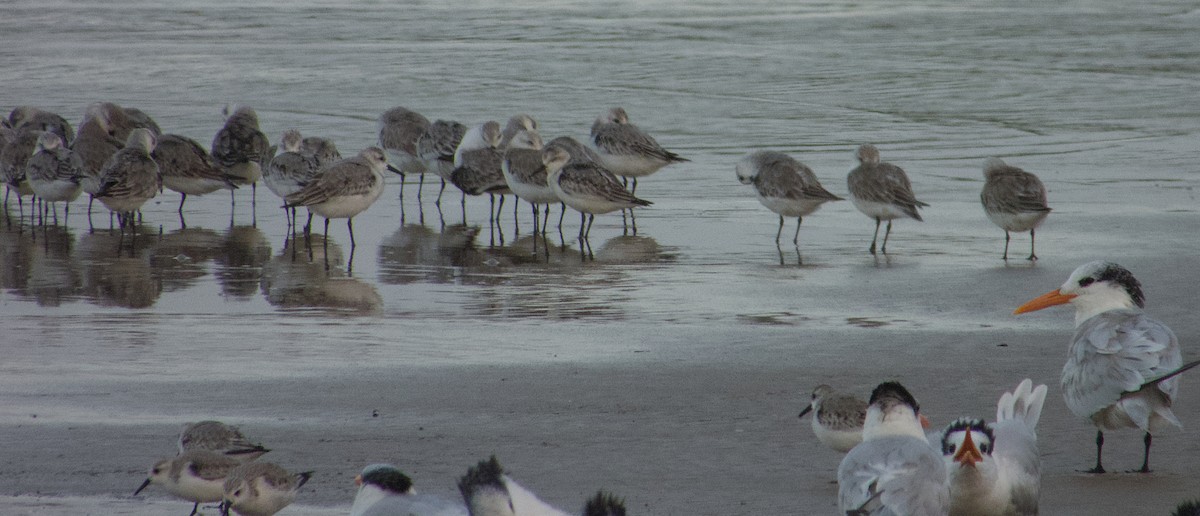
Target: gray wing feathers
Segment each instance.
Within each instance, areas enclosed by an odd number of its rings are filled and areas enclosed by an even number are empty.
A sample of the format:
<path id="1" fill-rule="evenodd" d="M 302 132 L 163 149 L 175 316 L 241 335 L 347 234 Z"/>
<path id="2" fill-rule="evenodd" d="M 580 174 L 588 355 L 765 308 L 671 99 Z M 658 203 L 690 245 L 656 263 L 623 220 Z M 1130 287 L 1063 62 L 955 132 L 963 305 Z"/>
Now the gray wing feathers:
<path id="1" fill-rule="evenodd" d="M 684 162 L 688 160 L 674 153 L 664 149 L 651 137 L 632 124 L 619 124 L 611 123 L 601 126 L 594 137 L 596 145 L 610 154 L 627 155 L 639 155 L 652 156 L 666 162 Z"/>
<path id="2" fill-rule="evenodd" d="M 116 198 L 129 197 L 143 197 L 150 198 L 154 196 L 159 188 L 159 169 L 156 163 L 140 149 L 123 149 L 111 157 L 102 170 L 100 179 L 101 187 L 95 197 L 112 197 Z"/>
<path id="3" fill-rule="evenodd" d="M 925 207 L 929 204 L 917 200 L 913 194 L 910 181 L 902 169 L 889 163 L 883 162 L 875 165 L 863 164 L 852 171 L 848 177 L 848 187 L 852 195 L 864 200 L 895 205 L 901 208 L 908 215 L 917 220 L 922 220 L 916 209 L 918 207 Z"/>
<path id="4" fill-rule="evenodd" d="M 989 177 L 981 194 L 981 200 L 986 209 L 991 212 L 1006 213 L 1048 212 L 1052 210 L 1047 205 L 1047 196 L 1045 187 L 1039 179 L 1032 174 L 1018 170 L 994 174 Z"/>
<path id="5" fill-rule="evenodd" d="M 31 157 L 26 165 L 28 179 L 45 181 L 68 180 L 78 183 L 83 169 L 83 163 L 78 154 L 67 149 L 59 148 L 52 151 L 39 152 Z"/>
<path id="6" fill-rule="evenodd" d="M 791 159 L 770 160 L 760 164 L 759 171 L 755 183 L 760 194 L 765 197 L 796 199 L 829 200 L 842 200 L 824 188 L 810 168 L 803 164 Z"/>
<path id="7" fill-rule="evenodd" d="M 217 163 L 226 168 L 242 163 L 261 163 L 269 154 L 269 142 L 266 136 L 259 130 L 257 123 L 252 123 L 239 117 L 231 117 L 226 124 L 215 136 L 212 145 L 212 156 Z"/>
<path id="8" fill-rule="evenodd" d="M 865 441 L 851 450 L 843 460 L 838 470 L 839 494 L 839 509 L 843 512 L 865 509 L 871 514 L 933 515 L 946 515 L 949 507 L 949 494 L 947 484 L 947 474 L 942 457 L 924 440 L 908 436 L 890 436 Z M 879 504 L 875 508 L 866 504 Z"/>
<path id="9" fill-rule="evenodd" d="M 300 190 L 288 196 L 285 201 L 288 206 L 309 206 L 323 203 L 337 196 L 367 195 L 379 179 L 372 171 L 370 165 L 360 158 L 355 157 L 344 160 L 329 167 L 313 181 L 308 184 Z"/>
<path id="10" fill-rule="evenodd" d="M 485 148 L 462 153 L 462 166 L 452 171 L 450 179 L 453 184 L 464 192 L 471 195 L 480 195 L 484 193 L 493 192 L 507 188 L 507 184 L 501 169 L 503 154 L 495 148 Z"/>
<path id="11" fill-rule="evenodd" d="M 648 206 L 653 203 L 636 197 L 622 186 L 620 182 L 610 173 L 604 174 L 607 170 L 588 163 L 568 163 L 563 167 L 559 181 L 559 186 L 566 194 L 582 197 L 592 197 L 608 199 L 617 202 L 627 203 L 633 206 Z"/>
<path id="12" fill-rule="evenodd" d="M 546 185 L 547 173 L 542 158 L 542 152 L 538 150 L 509 148 L 506 152 L 505 157 L 509 173 L 517 180 L 523 183 L 542 185 Z"/>
<path id="13" fill-rule="evenodd" d="M 220 180 L 232 185 L 228 176 L 217 164 L 210 154 L 197 142 L 187 137 L 171 134 L 161 136 L 151 156 L 158 164 L 164 175 L 171 175 L 179 177 Z"/>

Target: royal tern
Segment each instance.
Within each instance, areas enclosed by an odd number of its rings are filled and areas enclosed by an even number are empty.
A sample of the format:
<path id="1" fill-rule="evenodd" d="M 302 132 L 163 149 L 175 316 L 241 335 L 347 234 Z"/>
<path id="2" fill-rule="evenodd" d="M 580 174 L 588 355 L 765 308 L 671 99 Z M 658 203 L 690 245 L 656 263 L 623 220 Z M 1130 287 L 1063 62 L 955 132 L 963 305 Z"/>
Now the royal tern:
<path id="1" fill-rule="evenodd" d="M 798 245 L 798 237 L 803 218 L 813 213 L 825 202 L 843 199 L 826 190 L 809 167 L 781 152 L 769 151 L 758 151 L 748 155 L 736 165 L 735 170 L 739 183 L 753 185 L 760 203 L 773 212 L 779 215 L 779 227 L 775 241 L 779 244 L 784 224 L 784 217 L 797 217 L 797 223 L 793 244 Z"/>
<path id="2" fill-rule="evenodd" d="M 1139 282 L 1130 271 L 1114 263 L 1095 261 L 1083 265 L 1075 270 L 1061 287 L 1021 305 L 1013 314 L 1019 314 L 1067 303 L 1076 305 L 1076 330 L 1071 340 L 1061 379 L 1063 395 L 1069 409 L 1078 416 L 1089 419 L 1098 429 L 1096 438 L 1097 454 L 1095 467 L 1087 472 L 1103 474 L 1102 451 L 1105 430 L 1136 427 L 1144 432 L 1144 460 L 1139 472 L 1149 472 L 1149 453 L 1153 434 L 1170 424 L 1183 428 L 1170 408 L 1178 392 L 1178 374 L 1197 365 L 1200 361 L 1183 365 L 1178 339 L 1166 325 L 1143 312 L 1145 298 Z"/>
<path id="3" fill-rule="evenodd" d="M 467 516 L 467 509 L 463 504 L 452 502 L 440 497 L 416 493 L 411 479 L 394 465 L 388 464 L 372 464 L 365 467 L 355 479 L 358 489 L 350 511 L 350 516 L 405 516 L 409 515 L 428 516 Z"/>
<path id="4" fill-rule="evenodd" d="M 883 243 L 880 251 L 886 254 L 886 246 L 892 226 L 892 221 L 897 218 L 908 217 L 919 221 L 923 220 L 918 211 L 918 207 L 925 207 L 929 205 L 917 200 L 913 193 L 910 182 L 904 170 L 893 164 L 880 161 L 879 151 L 874 145 L 864 144 L 856 150 L 856 157 L 861 164 L 848 174 L 847 183 L 851 199 L 856 208 L 876 222 L 874 236 L 868 252 L 875 255 L 878 229 L 883 220 L 888 222 Z"/>
<path id="5" fill-rule="evenodd" d="M 231 470 L 226 477 L 223 484 L 223 492 L 222 515 L 228 516 L 230 509 L 242 516 L 272 516 L 294 501 L 297 492 L 311 477 L 311 471 L 292 474 L 276 464 L 264 462 L 248 462 L 240 465 Z"/>
<path id="6" fill-rule="evenodd" d="M 1047 390 L 1045 384 L 1033 388 L 1031 380 L 1027 379 L 1021 382 L 1013 392 L 1005 392 L 998 401 L 995 423 L 988 424 L 979 419 L 962 418 L 950 424 L 943 433 L 941 445 L 949 475 L 950 501 L 950 514 L 966 516 L 1011 515 L 1037 515 L 1040 486 L 1040 461 L 1035 430 L 1042 408 Z"/>
<path id="7" fill-rule="evenodd" d="M 862 441 L 862 432 L 868 406 L 866 402 L 854 396 L 836 392 L 831 386 L 822 383 L 813 390 L 810 404 L 799 413 L 800 418 L 813 411 L 812 426 L 813 432 L 821 443 L 838 452 L 847 452 Z"/>
<path id="8" fill-rule="evenodd" d="M 471 516 L 566 516 L 567 513 L 549 505 L 511 479 L 501 467 L 493 455 L 489 460 L 482 461 L 472 468 L 460 479 L 458 486 Z"/>
<path id="9" fill-rule="evenodd" d="M 1027 260 L 1037 260 L 1035 249 L 1035 230 L 1047 217 L 1051 210 L 1047 205 L 1046 189 L 1037 176 L 1019 168 L 1008 165 L 1000 158 L 993 157 L 986 159 L 983 170 L 986 181 L 981 194 L 981 202 L 988 218 L 1005 231 L 1005 249 L 1002 259 L 1006 260 L 1011 237 L 1009 232 L 1020 232 L 1029 231 L 1031 235 L 1031 252 Z"/>
<path id="10" fill-rule="evenodd" d="M 845 456 L 838 469 L 839 497 L 839 513 L 850 515 L 886 515 L 941 516 L 947 514 L 949 505 L 946 468 L 941 455 L 930 443 L 923 432 L 918 403 L 905 388 L 896 382 L 885 382 L 875 388 L 870 398 L 863 430 L 863 441 Z"/>

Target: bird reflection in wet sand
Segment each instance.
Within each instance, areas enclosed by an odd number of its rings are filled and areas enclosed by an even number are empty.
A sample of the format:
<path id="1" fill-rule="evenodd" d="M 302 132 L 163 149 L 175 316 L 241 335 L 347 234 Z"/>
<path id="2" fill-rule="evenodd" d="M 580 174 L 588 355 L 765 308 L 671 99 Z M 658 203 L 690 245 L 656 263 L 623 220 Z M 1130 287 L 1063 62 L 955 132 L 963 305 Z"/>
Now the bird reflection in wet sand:
<path id="1" fill-rule="evenodd" d="M 271 305 L 283 308 L 321 308 L 347 310 L 359 313 L 378 313 L 382 308 L 382 297 L 372 284 L 353 278 L 341 276 L 340 269 L 330 271 L 328 263 L 341 264 L 345 259 L 340 246 L 332 241 L 326 246 L 322 235 L 312 235 L 312 239 L 321 239 L 320 245 L 308 245 L 291 237 L 286 241 L 283 249 L 264 266 L 260 284 L 262 294 Z M 300 253 L 297 248 L 305 248 Z"/>
<path id="2" fill-rule="evenodd" d="M 265 235 L 255 226 L 235 226 L 227 230 L 222 244 L 214 260 L 217 266 L 214 273 L 221 285 L 223 293 L 239 298 L 248 298 L 256 293 L 263 267 L 271 259 L 271 247 Z"/>
<path id="3" fill-rule="evenodd" d="M 40 306 L 59 306 L 65 298 L 77 295 L 82 285 L 79 262 L 72 254 L 73 236 L 68 228 L 61 226 L 45 226 L 30 233 L 22 233 L 16 228 L 0 227 L 0 287 L 14 292 L 20 296 L 31 298 Z"/>
<path id="4" fill-rule="evenodd" d="M 152 267 L 162 278 L 164 291 L 168 292 L 186 289 L 208 274 L 207 262 L 211 261 L 224 252 L 226 239 L 224 235 L 210 229 L 198 228 L 182 228 L 162 235 L 158 238 L 150 258 Z"/>
<path id="5" fill-rule="evenodd" d="M 82 273 L 82 293 L 100 306 L 117 306 L 129 308 L 148 308 L 156 302 L 163 289 L 161 276 L 152 268 L 150 255 L 155 244 L 154 239 L 146 238 L 131 242 L 127 247 L 119 230 L 99 230 L 85 234 L 79 240 L 77 253 L 79 262 L 83 264 Z M 139 232 L 146 233 L 145 229 L 138 228 Z"/>

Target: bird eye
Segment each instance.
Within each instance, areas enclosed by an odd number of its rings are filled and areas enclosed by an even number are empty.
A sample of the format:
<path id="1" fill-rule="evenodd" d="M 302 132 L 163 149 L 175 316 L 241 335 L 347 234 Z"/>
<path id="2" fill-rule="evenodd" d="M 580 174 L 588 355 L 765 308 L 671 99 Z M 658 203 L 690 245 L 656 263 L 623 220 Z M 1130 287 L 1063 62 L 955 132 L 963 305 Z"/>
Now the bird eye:
<path id="1" fill-rule="evenodd" d="M 955 452 L 956 446 L 953 444 L 948 443 L 943 445 L 943 453 L 946 454 L 951 454 Z"/>
<path id="2" fill-rule="evenodd" d="M 1095 279 L 1090 277 L 1086 278 L 1084 278 L 1079 281 L 1079 286 L 1082 287 L 1086 287 L 1094 283 Z"/>
<path id="3" fill-rule="evenodd" d="M 241 493 L 241 492 L 240 488 L 233 493 L 235 497 L 240 497 Z"/>
<path id="4" fill-rule="evenodd" d="M 985 454 L 989 453 L 990 446 L 985 444 L 981 444 L 980 447 L 980 451 Z"/>

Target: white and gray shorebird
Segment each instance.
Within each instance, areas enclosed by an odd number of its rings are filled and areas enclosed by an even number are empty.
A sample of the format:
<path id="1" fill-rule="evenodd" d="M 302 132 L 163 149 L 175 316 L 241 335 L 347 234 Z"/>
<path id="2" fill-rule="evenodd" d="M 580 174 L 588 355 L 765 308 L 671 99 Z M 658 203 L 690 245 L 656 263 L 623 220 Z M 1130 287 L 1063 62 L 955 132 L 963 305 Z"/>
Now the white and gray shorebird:
<path id="1" fill-rule="evenodd" d="M 822 384 L 813 390 L 810 404 L 800 412 L 799 417 L 803 418 L 809 411 L 813 413 L 811 426 L 814 434 L 821 443 L 833 450 L 844 453 L 863 441 L 862 432 L 868 406 L 867 402 L 854 396 L 837 392 L 830 385 Z"/>
<path id="2" fill-rule="evenodd" d="M 294 501 L 298 491 L 311 477 L 313 472 L 309 471 L 294 474 L 275 464 L 266 462 L 247 462 L 239 465 L 229 472 L 223 483 L 223 494 L 222 513 L 227 516 L 231 510 L 242 516 L 272 516 Z"/>
<path id="3" fill-rule="evenodd" d="M 988 218 L 1005 231 L 1005 246 L 1003 259 L 1007 260 L 1008 249 L 1011 238 L 1010 232 L 1031 232 L 1031 252 L 1027 260 L 1037 260 L 1035 249 L 1035 230 L 1047 217 L 1051 210 L 1048 206 L 1046 188 L 1037 176 L 1019 168 L 1008 165 L 1000 158 L 992 157 L 986 160 L 983 169 L 986 182 L 981 193 L 981 202 Z"/>
<path id="4" fill-rule="evenodd" d="M 803 218 L 813 213 L 824 203 L 843 199 L 826 190 L 809 167 L 784 153 L 764 150 L 751 153 L 741 160 L 735 167 L 736 174 L 740 183 L 753 185 L 760 203 L 779 216 L 779 227 L 775 241 L 779 243 L 784 224 L 784 217 L 797 217 L 797 224 L 793 242 L 798 246 L 798 237 Z"/>
<path id="5" fill-rule="evenodd" d="M 1044 384 L 1034 388 L 1031 380 L 1025 379 L 1011 392 L 1005 392 L 998 402 L 995 422 L 989 424 L 977 418 L 962 418 L 950 424 L 943 432 L 940 444 L 949 474 L 950 502 L 950 516 L 1037 515 L 1038 511 L 1040 487 L 1040 460 L 1035 427 L 1040 417 L 1047 390 Z"/>
<path id="6" fill-rule="evenodd" d="M 567 163 L 591 163 L 597 165 L 597 169 L 617 183 L 621 181 L 611 172 L 600 166 L 600 157 L 592 148 L 568 136 L 559 136 L 543 145 L 543 154 L 546 149 L 558 148 L 568 153 L 570 157 Z M 562 225 L 566 210 L 566 204 L 559 200 L 561 210 L 558 228 L 561 234 Z"/>
<path id="7" fill-rule="evenodd" d="M 316 157 L 303 152 L 303 136 L 297 129 L 285 130 L 280 139 L 279 151 L 272 159 L 264 173 L 263 180 L 270 191 L 281 198 L 285 199 L 316 179 L 324 168 Z M 289 226 L 296 227 L 295 206 L 284 206 L 285 213 L 287 213 Z M 312 212 L 309 212 L 309 222 L 305 228 L 310 228 Z"/>
<path id="8" fill-rule="evenodd" d="M 651 206 L 651 202 L 638 198 L 629 191 L 606 169 L 594 162 L 573 160 L 571 153 L 559 146 L 550 146 L 543 150 L 543 163 L 546 167 L 548 184 L 561 201 L 581 213 L 581 225 L 579 237 L 582 241 L 588 238 L 595 214 L 601 214 L 637 207 Z"/>
<path id="9" fill-rule="evenodd" d="M 6 187 L 4 205 L 8 206 L 9 193 L 16 193 L 20 208 L 23 213 L 23 197 L 32 195 L 33 191 L 28 181 L 27 174 L 27 163 L 37 147 L 38 139 L 43 131 L 27 128 L 16 129 L 11 140 L 6 143 L 0 151 L 0 180 Z"/>
<path id="10" fill-rule="evenodd" d="M 356 156 L 339 161 L 329 166 L 315 179 L 285 198 L 285 207 L 305 206 L 309 208 L 312 212 L 325 218 L 325 236 L 328 237 L 329 220 L 333 218 L 346 218 L 351 241 L 351 248 L 355 247 L 355 242 L 352 223 L 353 217 L 369 208 L 381 195 L 384 184 L 383 170 L 397 171 L 388 164 L 385 152 L 377 147 L 366 147 Z"/>
<path id="11" fill-rule="evenodd" d="M 214 420 L 206 420 L 197 422 L 185 424 L 178 439 L 178 446 L 181 453 L 193 450 L 204 450 L 219 453 L 242 462 L 251 461 L 270 451 L 260 444 L 253 443 L 244 436 L 239 428 Z"/>
<path id="12" fill-rule="evenodd" d="M 232 190 L 238 188 L 234 182 L 237 178 L 227 173 L 198 142 L 185 136 L 173 134 L 166 134 L 159 137 L 151 156 L 159 166 L 163 187 L 181 193 L 181 198 L 177 212 L 182 215 L 184 203 L 189 195 L 198 196 L 224 189 Z"/>
<path id="13" fill-rule="evenodd" d="M 1071 339 L 1061 381 L 1064 400 L 1073 414 L 1090 420 L 1098 429 L 1096 439 L 1097 454 L 1095 467 L 1087 472 L 1103 474 L 1102 451 L 1105 430 L 1137 428 L 1144 432 L 1144 459 L 1139 472 L 1149 472 L 1149 453 L 1153 435 L 1169 425 L 1183 427 L 1170 408 L 1179 389 L 1177 375 L 1200 364 L 1198 360 L 1184 365 L 1178 340 L 1168 326 L 1144 313 L 1145 297 L 1140 284 L 1130 271 L 1115 263 L 1095 261 L 1079 266 L 1061 287 L 1025 303 L 1013 312 L 1019 314 L 1068 303 L 1075 305 L 1075 333 Z"/>
<path id="14" fill-rule="evenodd" d="M 874 145 L 864 144 L 857 149 L 856 157 L 861 164 L 849 173 L 847 182 L 851 200 L 858 210 L 876 221 L 874 236 L 868 252 L 875 255 L 878 230 L 881 222 L 887 220 L 887 226 L 884 240 L 880 251 L 886 254 L 886 246 L 894 219 L 905 217 L 923 221 L 917 209 L 929 205 L 917 200 L 913 193 L 910 181 L 903 169 L 890 163 L 880 161 L 879 151 Z"/>
<path id="15" fill-rule="evenodd" d="M 378 121 L 379 129 L 378 144 L 388 154 L 389 162 L 401 171 L 402 179 L 409 174 L 422 175 L 421 183 L 423 186 L 423 175 L 426 169 L 424 161 L 420 157 L 418 149 L 418 141 L 430 126 L 430 121 L 421 114 L 398 105 L 382 113 Z M 401 195 L 403 195 L 403 179 L 401 185 Z"/>
<path id="16" fill-rule="evenodd" d="M 11 111 L 9 117 L 10 126 L 15 130 L 19 131 L 23 129 L 27 130 L 45 132 L 55 132 L 68 146 L 73 142 L 76 135 L 70 123 L 56 113 L 31 106 L 18 106 Z"/>
<path id="17" fill-rule="evenodd" d="M 82 177 L 82 161 L 78 154 L 66 148 L 60 136 L 49 131 L 40 133 L 37 143 L 37 151 L 28 160 L 26 166 L 26 176 L 33 193 L 47 203 L 65 202 L 64 212 L 69 215 L 69 203 L 78 198 L 82 190 L 80 184 Z M 57 211 L 55 217 L 57 221 Z"/>
<path id="18" fill-rule="evenodd" d="M 135 108 L 124 107 L 111 102 L 95 102 L 87 107 L 85 117 L 92 116 L 101 116 L 110 129 L 110 133 L 114 138 L 123 141 L 134 128 L 146 128 L 157 137 L 162 135 L 162 131 L 156 122 L 144 112 Z"/>
<path id="19" fill-rule="evenodd" d="M 226 106 L 224 112 L 227 116 L 224 126 L 215 134 L 212 144 L 211 154 L 214 159 L 229 174 L 237 178 L 237 184 L 241 185 L 248 184 L 252 185 L 252 204 L 256 198 L 256 186 L 263 173 L 262 163 L 270 159 L 270 144 L 266 135 L 260 130 L 257 112 L 249 106 Z"/>
<path id="20" fill-rule="evenodd" d="M 541 231 L 545 233 L 550 204 L 560 202 L 558 197 L 548 183 L 547 171 L 542 159 L 543 142 L 539 133 L 535 130 L 522 130 L 514 134 L 505 150 L 502 165 L 502 173 L 509 188 L 518 198 L 527 201 L 531 206 L 536 233 L 540 205 L 545 205 L 545 211 L 541 223 Z"/>
<path id="21" fill-rule="evenodd" d="M 397 467 L 390 464 L 372 464 L 365 467 L 355 479 L 358 488 L 350 512 L 350 516 L 393 516 L 408 515 L 431 516 L 468 516 L 467 508 L 461 503 L 433 495 L 420 494 L 415 490 L 412 480 Z"/>
<path id="22" fill-rule="evenodd" d="M 850 515 L 885 515 L 944 516 L 948 513 L 949 499 L 946 469 L 941 455 L 925 437 L 919 417 L 919 406 L 911 394 L 897 382 L 885 382 L 876 387 L 871 395 L 863 430 L 863 442 L 851 450 L 843 459 L 838 470 L 839 498 L 839 513 Z"/>
<path id="23" fill-rule="evenodd" d="M 526 114 L 519 114 L 511 117 L 501 132 L 501 138 L 499 144 L 499 148 L 503 151 L 508 149 L 513 138 L 521 131 L 534 132 L 538 132 L 538 123 L 530 116 Z"/>
<path id="24" fill-rule="evenodd" d="M 127 225 L 134 227 L 133 213 L 140 209 L 145 202 L 155 197 L 161 188 L 161 178 L 158 165 L 150 155 L 156 144 L 155 136 L 147 129 L 139 128 L 131 132 L 123 148 L 111 157 L 101 170 L 99 191 L 94 196 L 113 212 L 117 214 L 122 228 Z"/>
<path id="25" fill-rule="evenodd" d="M 301 142 L 300 153 L 305 156 L 315 161 L 318 167 L 323 168 L 342 159 L 343 159 L 335 143 L 330 139 L 317 136 L 306 136 Z"/>
<path id="26" fill-rule="evenodd" d="M 440 200 L 445 188 L 445 183 L 449 178 L 455 167 L 454 162 L 455 153 L 468 128 L 459 122 L 439 119 L 431 123 L 424 133 L 418 138 L 417 145 L 418 156 L 424 164 L 426 173 L 435 173 L 442 180 L 436 204 L 440 204 Z M 418 195 L 420 197 L 420 184 Z M 424 176 L 422 175 L 422 186 Z"/>
<path id="27" fill-rule="evenodd" d="M 455 152 L 454 159 L 455 168 L 451 173 L 449 179 L 463 194 L 462 202 L 464 206 L 466 195 L 478 196 L 488 194 L 492 203 L 490 210 L 489 220 L 495 220 L 498 215 L 495 200 L 496 195 L 501 195 L 500 207 L 503 207 L 503 195 L 511 193 L 502 171 L 503 152 L 499 148 L 501 129 L 497 121 L 489 121 L 467 130 Z"/>
<path id="28" fill-rule="evenodd" d="M 520 485 L 507 475 L 493 455 L 489 460 L 482 461 L 472 468 L 459 480 L 458 486 L 471 516 L 567 516 L 567 513 L 548 504 Z"/>
<path id="29" fill-rule="evenodd" d="M 200 503 L 213 503 L 222 501 L 224 494 L 224 484 L 226 476 L 242 463 L 222 454 L 206 450 L 190 450 L 172 458 L 160 460 L 152 466 L 146 479 L 133 493 L 134 497 L 151 484 L 161 485 L 169 494 L 194 503 L 190 516 L 197 514 Z"/>
<path id="30" fill-rule="evenodd" d="M 100 182 L 100 173 L 105 163 L 124 146 L 124 142 L 112 136 L 110 126 L 99 108 L 89 108 L 83 120 L 79 126 L 75 141 L 71 145 L 71 149 L 81 157 L 83 167 L 81 184 L 83 191 L 89 194 L 89 215 L 95 194 L 99 192 Z"/>
<path id="31" fill-rule="evenodd" d="M 665 149 L 652 137 L 630 122 L 624 108 L 614 106 L 596 119 L 591 128 L 591 136 L 602 165 L 618 176 L 633 179 L 632 193 L 636 193 L 637 178 L 649 175 L 670 164 L 690 161 Z"/>

